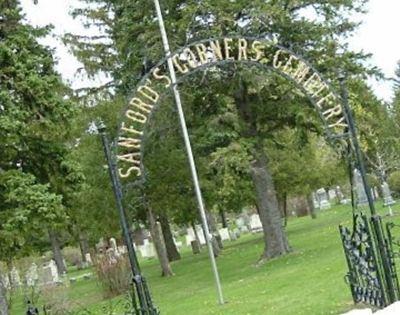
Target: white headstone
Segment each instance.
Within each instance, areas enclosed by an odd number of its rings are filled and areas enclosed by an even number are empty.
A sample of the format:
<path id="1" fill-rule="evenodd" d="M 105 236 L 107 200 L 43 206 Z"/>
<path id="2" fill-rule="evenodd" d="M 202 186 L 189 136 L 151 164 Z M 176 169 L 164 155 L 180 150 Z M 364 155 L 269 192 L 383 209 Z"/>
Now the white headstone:
<path id="1" fill-rule="evenodd" d="M 337 195 L 336 194 L 336 190 L 334 189 L 329 189 L 328 193 L 329 199 L 329 200 L 333 200 L 336 199 Z"/>
<path id="2" fill-rule="evenodd" d="M 47 265 L 43 266 L 40 276 L 40 283 L 46 285 L 52 285 L 60 281 L 56 264 L 55 264 L 54 260 L 51 260 Z"/>
<path id="3" fill-rule="evenodd" d="M 367 195 L 365 191 L 364 185 L 362 179 L 360 171 L 358 169 L 354 169 L 353 174 L 353 183 L 356 194 L 357 200 L 357 205 L 364 205 L 368 204 L 368 200 Z"/>
<path id="4" fill-rule="evenodd" d="M 124 245 L 120 246 L 118 246 L 118 252 L 121 254 L 125 254 L 129 251 L 127 251 L 127 247 Z"/>
<path id="5" fill-rule="evenodd" d="M 187 235 L 185 236 L 186 246 L 190 246 L 192 241 L 193 241 L 197 238 L 195 238 L 195 234 L 193 228 L 191 227 L 189 228 L 187 228 Z"/>
<path id="6" fill-rule="evenodd" d="M 26 283 L 28 287 L 34 287 L 37 283 L 39 279 L 38 272 L 38 268 L 36 264 L 34 263 L 32 263 L 27 272 L 25 277 L 26 279 Z"/>
<path id="7" fill-rule="evenodd" d="M 112 249 L 113 249 L 116 255 L 120 254 L 119 253 L 119 252 L 116 240 L 115 238 L 110 238 L 110 245 Z"/>
<path id="8" fill-rule="evenodd" d="M 219 229 L 218 231 L 222 241 L 229 240 L 231 240 L 228 228 L 221 228 L 223 229 Z"/>
<path id="9" fill-rule="evenodd" d="M 10 273 L 11 286 L 14 288 L 20 287 L 21 286 L 21 282 L 18 270 L 14 267 L 13 267 Z"/>
<path id="10" fill-rule="evenodd" d="M 342 191 L 340 186 L 336 186 L 335 191 L 339 203 L 343 203 L 342 202 L 343 199 L 344 201 L 345 197 Z"/>
<path id="11" fill-rule="evenodd" d="M 205 245 L 206 243 L 206 242 L 203 230 L 201 225 L 195 225 L 196 231 L 201 245 Z"/>
<path id="12" fill-rule="evenodd" d="M 328 199 L 328 196 L 325 189 L 323 188 L 321 188 L 316 191 L 316 197 L 319 205 L 319 209 L 323 210 L 326 209 L 330 209 L 331 207 L 331 205 Z"/>
<path id="13" fill-rule="evenodd" d="M 262 230 L 262 224 L 260 220 L 260 218 L 258 214 L 254 214 L 250 216 L 250 230 L 253 232 L 257 232 Z"/>
<path id="14" fill-rule="evenodd" d="M 93 261 L 92 260 L 91 255 L 90 253 L 86 253 L 85 256 L 86 261 L 89 265 L 93 265 Z"/>
<path id="15" fill-rule="evenodd" d="M 175 240 L 177 239 L 173 238 L 174 243 L 178 250 L 183 246 L 181 245 L 183 245 L 181 241 L 177 241 Z"/>
<path id="16" fill-rule="evenodd" d="M 103 238 L 100 238 L 98 243 L 95 246 L 98 252 L 100 252 L 104 253 L 105 248 L 106 246 L 105 242 Z"/>
<path id="17" fill-rule="evenodd" d="M 155 250 L 153 244 L 148 241 L 148 239 L 146 239 L 144 243 L 144 245 L 138 246 L 138 249 L 141 254 L 142 257 L 145 258 L 152 258 L 156 256 Z"/>
<path id="18" fill-rule="evenodd" d="M 246 225 L 245 221 L 243 217 L 240 217 L 235 220 L 236 224 L 238 227 L 239 228 Z"/>
<path id="19" fill-rule="evenodd" d="M 391 193 L 389 186 L 387 183 L 388 182 L 383 182 L 382 186 L 382 192 L 384 200 L 384 206 L 389 206 L 395 204 L 395 201 L 394 201 L 392 196 Z"/>

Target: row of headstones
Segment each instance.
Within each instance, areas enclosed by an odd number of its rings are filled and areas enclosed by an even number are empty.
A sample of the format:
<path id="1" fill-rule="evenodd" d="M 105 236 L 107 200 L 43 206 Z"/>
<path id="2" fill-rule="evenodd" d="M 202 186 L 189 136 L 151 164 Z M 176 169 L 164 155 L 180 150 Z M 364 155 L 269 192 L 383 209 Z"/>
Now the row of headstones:
<path id="1" fill-rule="evenodd" d="M 236 219 L 236 224 L 237 228 L 231 230 L 227 228 L 222 228 L 218 230 L 219 235 L 222 241 L 234 241 L 240 237 L 241 233 L 256 232 L 262 231 L 262 225 L 258 214 L 247 215 L 245 214 Z M 110 238 L 108 247 L 102 238 L 96 246 L 101 253 L 101 248 L 106 248 L 105 252 L 110 262 L 115 264 L 120 256 L 128 252 L 126 246 L 117 246 L 116 238 Z M 156 252 L 153 243 L 149 241 L 150 234 L 146 229 L 144 232 L 145 237 L 142 245 L 133 244 L 136 251 L 139 252 L 142 258 L 151 258 L 156 257 Z M 185 240 L 186 246 L 191 246 L 193 241 L 197 240 L 198 237 L 200 245 L 206 245 L 205 234 L 201 225 L 195 225 L 196 231 L 191 227 L 186 230 Z M 178 241 L 174 238 L 175 245 L 179 251 L 183 247 L 183 242 Z M 90 257 L 86 260 L 92 262 Z"/>
<path id="2" fill-rule="evenodd" d="M 236 222 L 238 228 L 231 230 L 227 228 L 222 228 L 218 230 L 219 235 L 222 241 L 233 241 L 239 238 L 241 233 L 262 231 L 262 227 L 260 219 L 257 214 L 252 214 L 247 221 L 242 218 L 237 219 Z M 185 237 L 185 242 L 186 246 L 191 246 L 193 241 L 199 240 L 200 245 L 206 245 L 205 234 L 201 225 L 195 225 L 196 232 L 192 227 L 187 229 Z M 155 249 L 153 244 L 147 237 L 143 241 L 143 245 L 134 245 L 135 249 L 140 253 L 141 257 L 146 258 L 151 258 L 156 257 Z M 174 239 L 175 245 L 179 251 L 183 246 L 182 242 L 178 241 Z M 118 253 L 116 246 L 113 246 L 113 242 L 110 241 L 112 250 L 109 250 L 113 253 Z"/>
<path id="3" fill-rule="evenodd" d="M 25 283 L 21 279 L 20 274 L 17 268 L 13 267 L 9 275 L 10 276 L 6 275 L 1 279 L 5 287 L 9 289 L 13 288 L 15 289 L 20 287 L 24 285 L 31 287 L 38 285 L 52 285 L 62 283 L 62 281 L 58 273 L 57 267 L 53 259 L 50 262 L 44 265 L 39 269 L 35 263 L 32 263 L 25 275 Z"/>
<path id="4" fill-rule="evenodd" d="M 198 237 L 198 240 L 201 245 L 206 245 L 205 234 L 201 225 L 196 225 L 195 227 L 196 231 L 194 231 L 192 227 L 191 227 L 187 229 L 187 233 L 185 237 L 186 245 L 190 246 L 192 242 L 197 240 Z M 241 232 L 238 228 L 231 230 L 227 228 L 222 228 L 218 230 L 219 237 L 220 236 L 222 241 L 232 241 L 237 240 L 240 236 Z M 197 238 L 196 237 L 197 234 Z"/>
<path id="5" fill-rule="evenodd" d="M 323 209 L 329 209 L 331 205 L 330 201 L 336 199 L 342 204 L 346 204 L 351 201 L 345 197 L 341 190 L 339 186 L 334 189 L 330 189 L 328 192 L 323 188 L 318 189 L 314 194 L 314 204 L 316 208 Z M 361 206 L 368 204 L 368 200 L 367 196 L 359 170 L 355 169 L 353 173 L 353 184 L 356 197 L 357 205 Z M 389 186 L 387 182 L 383 182 L 381 186 L 383 200 L 384 202 L 384 206 L 392 206 L 395 202 L 392 196 Z M 371 195 L 374 200 L 379 197 L 379 192 L 377 187 L 373 187 L 371 190 Z"/>

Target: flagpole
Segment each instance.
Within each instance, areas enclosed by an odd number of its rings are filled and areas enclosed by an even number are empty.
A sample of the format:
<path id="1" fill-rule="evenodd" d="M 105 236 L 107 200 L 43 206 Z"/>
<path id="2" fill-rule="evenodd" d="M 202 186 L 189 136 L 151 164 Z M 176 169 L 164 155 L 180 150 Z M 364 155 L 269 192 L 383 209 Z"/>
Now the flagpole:
<path id="1" fill-rule="evenodd" d="M 209 230 L 204 207 L 202 195 L 195 163 L 191 146 L 184 114 L 182 107 L 181 99 L 177 84 L 176 74 L 174 68 L 168 40 L 160 5 L 158 0 L 154 0 L 163 44 L 167 60 L 173 92 L 179 116 L 182 131 L 190 167 L 195 191 L 200 213 L 206 238 L 208 250 L 216 285 L 218 300 L 220 304 L 224 304 L 224 302 L 220 280 L 217 266 L 211 241 Z"/>

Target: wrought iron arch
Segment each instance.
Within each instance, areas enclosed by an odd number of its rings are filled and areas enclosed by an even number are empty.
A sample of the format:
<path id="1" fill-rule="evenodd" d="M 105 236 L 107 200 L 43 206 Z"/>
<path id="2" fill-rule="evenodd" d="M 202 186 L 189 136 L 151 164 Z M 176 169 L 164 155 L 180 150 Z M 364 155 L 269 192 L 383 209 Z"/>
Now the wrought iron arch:
<path id="1" fill-rule="evenodd" d="M 345 110 L 342 105 L 341 98 L 330 83 L 306 60 L 291 50 L 267 38 L 262 38 L 235 36 L 230 36 L 201 40 L 181 48 L 171 55 L 175 61 L 175 66 L 179 74 L 179 67 L 186 71 L 177 78 L 177 84 L 181 84 L 190 76 L 202 70 L 227 64 L 235 64 L 240 63 L 245 65 L 258 67 L 269 72 L 274 72 L 291 82 L 307 97 L 317 112 L 323 125 L 326 139 L 330 144 L 343 146 L 345 139 L 349 139 L 349 121 Z M 130 98 L 128 104 L 122 111 L 117 137 L 114 142 L 114 150 L 119 166 L 124 161 L 133 168 L 129 175 L 123 172 L 123 168 L 119 168 L 119 173 L 122 178 L 132 178 L 141 182 L 145 173 L 145 168 L 143 162 L 144 147 L 142 143 L 152 117 L 170 90 L 172 84 L 168 84 L 166 65 L 168 58 L 164 58 L 155 66 L 140 80 Z M 253 54 L 259 54 L 258 58 L 252 57 L 240 58 L 240 50 L 250 46 L 254 47 Z M 205 48 L 208 60 L 203 63 L 195 53 Z M 189 66 L 190 61 L 184 59 L 186 55 L 196 55 L 196 65 Z M 235 41 L 238 46 L 227 52 L 225 46 Z M 218 58 L 212 50 L 211 44 L 214 48 L 219 45 L 221 54 Z M 132 128 L 128 131 L 130 124 L 135 124 L 139 127 Z M 131 172 L 136 172 L 136 176 L 131 176 Z M 225 44 L 223 48 L 221 44 Z"/>

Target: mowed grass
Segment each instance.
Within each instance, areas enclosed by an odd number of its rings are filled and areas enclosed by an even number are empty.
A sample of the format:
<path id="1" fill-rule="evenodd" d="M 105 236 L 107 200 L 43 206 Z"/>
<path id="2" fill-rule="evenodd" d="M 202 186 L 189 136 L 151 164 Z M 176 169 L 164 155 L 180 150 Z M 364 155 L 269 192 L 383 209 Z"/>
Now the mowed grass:
<path id="1" fill-rule="evenodd" d="M 337 206 L 330 210 L 320 212 L 316 221 L 308 217 L 290 219 L 287 228 L 289 240 L 294 252 L 290 254 L 270 261 L 260 266 L 255 265 L 264 247 L 261 234 L 254 234 L 243 235 L 239 240 L 225 243 L 225 247 L 217 261 L 226 302 L 223 306 L 218 304 L 212 272 L 206 249 L 199 255 L 192 255 L 188 249 L 184 251 L 182 260 L 171 263 L 175 276 L 162 279 L 157 259 L 141 261 L 143 273 L 149 283 L 154 302 L 159 307 L 161 314 L 186 315 L 229 314 L 242 315 L 259 314 L 296 315 L 339 314 L 354 307 L 348 286 L 343 282 L 347 268 L 338 230 L 339 223 L 351 226 L 351 211 L 349 206 Z M 104 301 L 100 287 L 94 279 L 71 284 L 67 291 L 67 295 L 72 305 L 89 309 L 95 314 L 104 314 L 103 307 L 117 303 L 121 298 Z M 20 294 L 16 296 L 12 315 L 24 314 L 23 300 Z M 400 212 L 397 205 L 394 210 Z M 396 215 L 394 221 L 400 221 Z M 70 277 L 76 275 L 76 270 Z M 383 208 L 382 213 L 388 211 Z"/>

